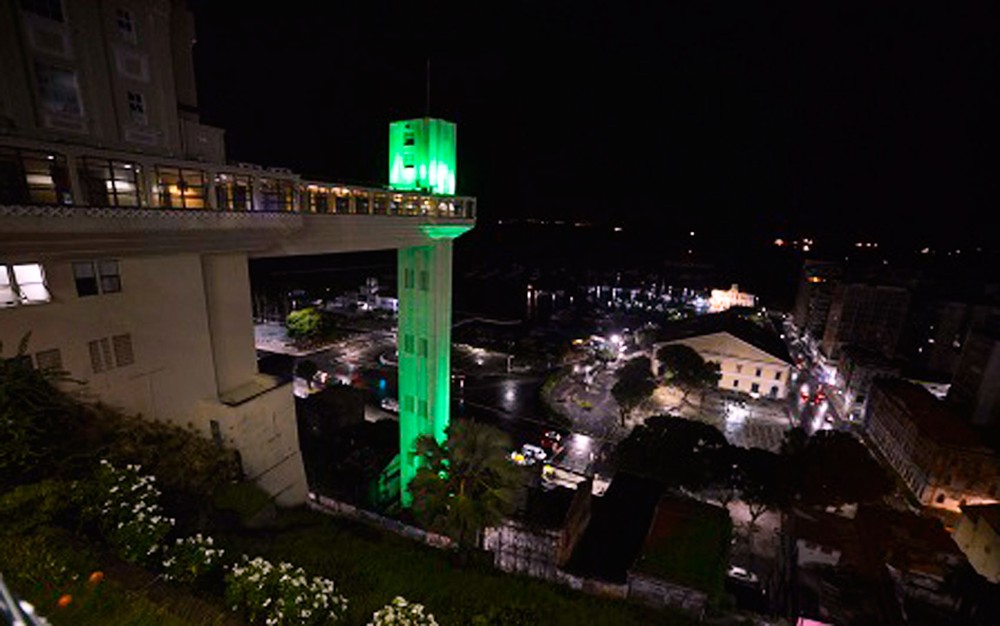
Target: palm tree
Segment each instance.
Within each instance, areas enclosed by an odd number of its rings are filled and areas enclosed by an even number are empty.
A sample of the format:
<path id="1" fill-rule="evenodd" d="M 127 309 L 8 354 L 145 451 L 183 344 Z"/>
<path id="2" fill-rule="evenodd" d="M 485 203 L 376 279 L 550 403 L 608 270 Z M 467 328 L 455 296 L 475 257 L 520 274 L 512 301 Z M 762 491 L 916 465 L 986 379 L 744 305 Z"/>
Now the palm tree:
<path id="1" fill-rule="evenodd" d="M 455 421 L 448 428 L 446 441 L 440 445 L 433 437 L 425 436 L 417 440 L 416 451 L 422 462 L 409 486 L 414 498 L 413 510 L 419 521 L 427 528 L 448 535 L 462 547 L 475 547 L 481 529 L 499 522 L 511 509 L 522 479 L 520 470 L 507 460 L 511 444 L 507 435 L 492 427 L 472 421 Z"/>

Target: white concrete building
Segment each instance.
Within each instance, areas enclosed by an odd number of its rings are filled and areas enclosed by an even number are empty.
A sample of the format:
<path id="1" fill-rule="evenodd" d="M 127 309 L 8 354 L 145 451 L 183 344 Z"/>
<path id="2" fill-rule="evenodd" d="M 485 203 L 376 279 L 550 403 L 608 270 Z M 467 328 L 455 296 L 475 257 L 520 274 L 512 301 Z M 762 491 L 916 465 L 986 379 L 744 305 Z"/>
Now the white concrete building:
<path id="1" fill-rule="evenodd" d="M 247 261 L 252 257 L 414 248 L 444 250 L 450 260 L 450 238 L 474 225 L 474 199 L 305 181 L 290 171 L 224 163 L 222 131 L 198 123 L 190 51 L 193 29 L 183 2 L 129 0 L 116 5 L 75 0 L 45 2 L 0 2 L 0 339 L 7 355 L 28 332 L 31 361 L 38 367 L 59 367 L 84 383 L 91 397 L 128 412 L 186 427 L 240 451 L 244 472 L 284 505 L 304 502 L 307 489 L 298 443 L 291 384 L 257 372 Z M 450 281 L 429 285 L 441 305 L 450 308 Z"/>
<path id="2" fill-rule="evenodd" d="M 687 345 L 699 353 L 704 360 L 720 364 L 721 376 L 718 388 L 747 394 L 780 399 L 788 396 L 793 363 L 783 343 L 776 335 L 744 319 L 727 314 L 701 316 L 666 326 L 654 346 L 653 356 L 663 345 L 676 344 Z M 659 372 L 659 364 L 654 365 Z"/>

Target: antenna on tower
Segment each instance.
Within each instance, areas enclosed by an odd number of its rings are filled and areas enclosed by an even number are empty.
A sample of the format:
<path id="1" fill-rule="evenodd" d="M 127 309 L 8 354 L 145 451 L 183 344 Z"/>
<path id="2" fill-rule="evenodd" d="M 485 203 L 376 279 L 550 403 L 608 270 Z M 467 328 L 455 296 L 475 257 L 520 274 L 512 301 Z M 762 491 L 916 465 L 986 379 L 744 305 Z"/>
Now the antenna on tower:
<path id="1" fill-rule="evenodd" d="M 430 117 L 431 95 L 431 60 L 429 55 L 426 62 L 426 88 L 425 111 L 425 117 Z"/>

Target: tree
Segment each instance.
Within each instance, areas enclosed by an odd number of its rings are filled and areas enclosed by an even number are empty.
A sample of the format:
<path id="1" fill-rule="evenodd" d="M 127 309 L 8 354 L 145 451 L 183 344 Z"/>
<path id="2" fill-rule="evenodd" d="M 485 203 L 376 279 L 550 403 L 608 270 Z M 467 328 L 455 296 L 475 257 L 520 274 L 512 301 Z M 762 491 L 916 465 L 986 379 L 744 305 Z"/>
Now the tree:
<path id="1" fill-rule="evenodd" d="M 506 435 L 493 427 L 470 421 L 455 421 L 448 427 L 446 441 L 440 445 L 431 435 L 417 439 L 416 452 L 422 461 L 409 487 L 413 497 L 413 510 L 419 521 L 431 530 L 445 534 L 453 539 L 462 547 L 475 547 L 480 530 L 497 523 L 511 510 L 522 479 L 521 470 L 507 460 L 511 442 Z"/>
<path id="2" fill-rule="evenodd" d="M 627 362 L 618 370 L 617 381 L 610 391 L 619 406 L 622 426 L 624 426 L 626 418 L 631 414 L 633 410 L 650 397 L 655 390 L 656 386 L 652 376 L 650 360 L 646 357 L 638 357 Z"/>
<path id="3" fill-rule="evenodd" d="M 755 528 L 758 520 L 767 510 L 783 506 L 787 500 L 788 490 L 784 469 L 783 457 L 763 449 L 755 448 L 734 448 L 738 479 L 738 487 L 743 501 L 747 504 L 750 515 L 750 529 Z"/>
<path id="4" fill-rule="evenodd" d="M 68 379 L 65 372 L 34 369 L 26 350 L 31 336 L 29 332 L 21 340 L 15 354 L 8 358 L 2 357 L 2 344 L 0 344 L 0 492 L 15 484 L 31 482 L 44 472 L 50 471 L 75 452 L 72 441 L 81 429 L 80 408 L 53 384 Z"/>
<path id="5" fill-rule="evenodd" d="M 295 340 L 309 340 L 318 336 L 322 330 L 323 320 L 322 313 L 313 307 L 309 307 L 289 313 L 286 319 L 286 328 L 289 337 Z"/>
<path id="6" fill-rule="evenodd" d="M 669 486 L 698 490 L 719 481 L 727 466 L 727 443 L 722 433 L 710 425 L 673 416 L 659 415 L 648 418 L 644 424 L 637 426 L 619 446 L 618 451 L 619 469 L 658 480 Z"/>
<path id="7" fill-rule="evenodd" d="M 686 400 L 688 394 L 695 389 L 705 389 L 717 386 L 721 377 L 720 364 L 713 362 L 706 362 L 696 350 L 683 344 L 668 344 L 661 347 L 656 354 L 662 372 L 667 382 L 680 388 L 684 393 L 683 400 Z"/>
<path id="8" fill-rule="evenodd" d="M 891 491 L 892 482 L 881 466 L 870 454 L 864 444 L 852 435 L 843 431 L 825 430 L 813 434 L 799 453 L 789 455 L 791 475 L 797 478 L 797 498 L 806 503 L 824 506 L 876 501 Z"/>

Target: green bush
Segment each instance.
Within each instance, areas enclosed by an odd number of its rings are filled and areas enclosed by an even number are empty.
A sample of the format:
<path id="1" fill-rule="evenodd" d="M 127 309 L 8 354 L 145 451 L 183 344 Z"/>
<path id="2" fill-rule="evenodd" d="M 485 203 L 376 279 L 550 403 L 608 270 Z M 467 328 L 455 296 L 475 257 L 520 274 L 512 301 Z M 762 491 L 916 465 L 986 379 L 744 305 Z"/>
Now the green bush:
<path id="1" fill-rule="evenodd" d="M 210 537 L 204 537 L 199 533 L 193 536 L 176 539 L 174 544 L 164 547 L 165 557 L 162 563 L 166 579 L 191 584 L 195 583 L 206 578 L 221 569 L 224 550 L 214 547 L 214 540 Z"/>
<path id="2" fill-rule="evenodd" d="M 284 562 L 275 566 L 265 559 L 258 557 L 251 560 L 244 555 L 241 562 L 234 565 L 226 577 L 226 600 L 234 610 L 243 609 L 252 623 L 265 623 L 269 626 L 311 626 L 336 622 L 343 618 L 347 610 L 348 602 L 343 596 L 336 593 L 334 583 L 322 577 L 309 577 L 303 569 Z"/>
<path id="3" fill-rule="evenodd" d="M 18 486 L 0 496 L 0 533 L 6 535 L 27 533 L 39 527 L 63 521 L 69 521 L 74 509 L 72 501 L 73 486 L 69 483 L 55 480 L 46 480 L 41 482 Z"/>
<path id="4" fill-rule="evenodd" d="M 288 336 L 293 339 L 298 340 L 307 340 L 319 336 L 323 329 L 323 317 L 321 312 L 314 308 L 311 307 L 291 312 L 286 319 L 286 327 Z"/>
<path id="5" fill-rule="evenodd" d="M 79 428 L 79 407 L 55 388 L 51 381 L 65 378 L 58 372 L 36 370 L 32 367 L 30 357 L 26 356 L 29 334 L 22 339 L 15 356 L 7 358 L 0 355 L 0 490 L 19 484 L 33 482 L 44 475 L 50 475 L 74 449 L 73 442 Z"/>
<path id="6" fill-rule="evenodd" d="M 268 494 L 255 484 L 250 482 L 238 482 L 220 486 L 216 491 L 213 497 L 213 504 L 215 509 L 221 511 L 228 511 L 236 514 L 242 523 L 247 523 L 272 504 L 271 498 Z"/>
<path id="7" fill-rule="evenodd" d="M 162 547 L 163 540 L 171 530 L 175 522 L 164 514 L 159 503 L 160 491 L 154 485 L 154 476 L 140 474 L 141 467 L 137 465 L 127 465 L 119 469 L 106 460 L 102 460 L 99 469 L 91 480 L 82 486 L 83 510 L 84 516 L 95 521 L 102 535 L 116 554 L 125 560 L 138 563 L 151 561 L 151 557 Z"/>

